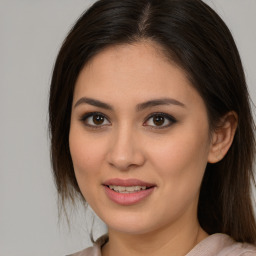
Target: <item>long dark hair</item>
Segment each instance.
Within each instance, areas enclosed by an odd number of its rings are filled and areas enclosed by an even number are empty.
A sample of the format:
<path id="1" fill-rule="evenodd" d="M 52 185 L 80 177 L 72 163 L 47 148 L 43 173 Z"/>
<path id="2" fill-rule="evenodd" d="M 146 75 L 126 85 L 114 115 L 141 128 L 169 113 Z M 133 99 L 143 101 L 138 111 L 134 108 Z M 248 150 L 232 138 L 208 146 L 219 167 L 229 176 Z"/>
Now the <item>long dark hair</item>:
<path id="1" fill-rule="evenodd" d="M 52 76 L 49 105 L 49 125 L 51 137 L 51 152 L 53 171 L 57 188 L 63 202 L 67 199 L 75 200 L 77 195 L 82 197 L 75 177 L 69 149 L 69 132 L 71 109 L 74 87 L 79 73 L 89 60 L 98 53 L 110 45 L 123 44 L 131 44 L 143 40 L 149 40 L 159 44 L 166 57 L 173 61 L 185 71 L 192 84 L 204 100 L 207 110 L 211 129 L 215 128 L 220 118 L 229 111 L 235 111 L 238 116 L 238 125 L 232 146 L 225 157 L 219 162 L 215 164 L 208 164 L 205 173 L 202 183 L 198 207 L 198 219 L 203 229 L 210 234 L 219 232 L 228 234 L 238 241 L 256 243 L 256 227 L 251 198 L 251 188 L 250 183 L 253 179 L 253 163 L 255 151 L 254 126 L 245 78 L 239 54 L 230 31 L 220 17 L 208 6 L 200 0 L 99 0 L 80 17 L 66 38 L 58 55 Z"/>

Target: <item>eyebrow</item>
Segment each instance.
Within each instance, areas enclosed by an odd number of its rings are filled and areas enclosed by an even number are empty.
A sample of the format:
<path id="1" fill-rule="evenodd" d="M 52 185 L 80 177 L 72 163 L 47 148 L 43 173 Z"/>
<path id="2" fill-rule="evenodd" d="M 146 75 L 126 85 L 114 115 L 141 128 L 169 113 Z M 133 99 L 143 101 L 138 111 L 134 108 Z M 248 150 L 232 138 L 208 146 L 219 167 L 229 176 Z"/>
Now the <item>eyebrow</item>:
<path id="1" fill-rule="evenodd" d="M 147 101 L 139 104 L 136 106 L 136 110 L 139 111 L 141 111 L 147 108 L 148 108 L 161 105 L 174 105 L 178 106 L 185 107 L 185 105 L 179 101 L 176 100 L 171 98 L 159 98 L 161 99 L 156 99 Z M 82 104 L 87 104 L 101 108 L 108 110 L 113 110 L 114 108 L 110 105 L 101 101 L 95 99 L 84 97 L 82 97 L 75 103 L 74 108 Z"/>
<path id="2" fill-rule="evenodd" d="M 175 105 L 183 107 L 185 107 L 185 105 L 179 101 L 176 100 L 171 98 L 161 98 L 159 99 L 149 100 L 149 101 L 139 104 L 136 107 L 137 111 L 141 111 L 147 108 L 148 108 L 161 105 Z"/>
<path id="3" fill-rule="evenodd" d="M 79 105 L 83 104 L 87 104 L 101 108 L 109 110 L 113 110 L 113 107 L 110 105 L 101 101 L 95 99 L 83 97 L 79 99 L 74 106 L 74 108 L 78 106 Z"/>

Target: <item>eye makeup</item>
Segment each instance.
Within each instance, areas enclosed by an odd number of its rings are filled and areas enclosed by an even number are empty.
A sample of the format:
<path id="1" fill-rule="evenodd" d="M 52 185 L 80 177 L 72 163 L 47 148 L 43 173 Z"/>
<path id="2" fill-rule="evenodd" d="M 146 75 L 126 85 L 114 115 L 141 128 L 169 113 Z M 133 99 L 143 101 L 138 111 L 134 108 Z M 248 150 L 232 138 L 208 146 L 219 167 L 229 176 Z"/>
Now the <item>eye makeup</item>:
<path id="1" fill-rule="evenodd" d="M 172 115 L 160 112 L 156 112 L 151 114 L 150 114 L 146 119 L 143 124 L 143 126 L 148 126 L 152 128 L 153 129 L 162 129 L 170 127 L 172 125 L 178 121 L 172 116 Z"/>
<path id="2" fill-rule="evenodd" d="M 161 112 L 153 112 L 155 113 L 150 113 L 145 119 L 145 120 L 142 124 L 142 126 L 151 128 L 152 129 L 164 129 L 169 127 L 177 122 L 176 118 L 169 114 Z M 108 117 L 104 114 L 100 112 L 89 112 L 87 113 L 82 115 L 80 119 L 80 120 L 85 126 L 90 128 L 97 129 L 103 128 L 107 126 L 111 126 L 111 123 Z"/>
<path id="3" fill-rule="evenodd" d="M 110 126 L 111 124 L 107 116 L 100 112 L 88 112 L 90 113 L 83 114 L 80 120 L 85 126 L 96 129 L 102 128 L 106 126 Z"/>

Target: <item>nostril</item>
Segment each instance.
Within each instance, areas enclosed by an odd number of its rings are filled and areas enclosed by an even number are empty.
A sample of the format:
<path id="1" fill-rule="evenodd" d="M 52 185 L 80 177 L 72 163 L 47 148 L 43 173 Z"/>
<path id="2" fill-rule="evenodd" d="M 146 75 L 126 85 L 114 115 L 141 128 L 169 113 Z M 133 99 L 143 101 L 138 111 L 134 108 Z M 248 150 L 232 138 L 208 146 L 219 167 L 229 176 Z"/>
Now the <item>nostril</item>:
<path id="1" fill-rule="evenodd" d="M 125 170 L 133 168 L 135 168 L 142 165 L 144 162 L 144 157 L 141 155 L 140 157 L 138 153 L 132 153 L 134 152 L 123 154 L 125 153 L 121 154 L 116 152 L 110 152 L 108 158 L 108 162 L 111 166 L 121 170 Z"/>
<path id="2" fill-rule="evenodd" d="M 120 170 L 127 170 L 133 168 L 135 168 L 144 164 L 145 160 L 145 158 L 142 152 L 141 147 L 141 143 L 138 144 L 138 138 L 134 135 L 135 131 L 133 131 L 127 128 L 127 123 L 125 127 L 124 125 L 118 132 L 110 143 L 109 150 L 107 154 L 107 160 L 110 166 L 116 168 Z"/>

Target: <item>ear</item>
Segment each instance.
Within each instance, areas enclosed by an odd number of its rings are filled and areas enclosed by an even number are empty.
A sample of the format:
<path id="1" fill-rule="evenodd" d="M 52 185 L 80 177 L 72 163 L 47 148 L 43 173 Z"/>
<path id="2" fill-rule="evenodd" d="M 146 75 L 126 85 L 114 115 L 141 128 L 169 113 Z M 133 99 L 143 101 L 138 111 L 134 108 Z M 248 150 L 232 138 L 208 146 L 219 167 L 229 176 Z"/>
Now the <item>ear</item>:
<path id="1" fill-rule="evenodd" d="M 220 122 L 217 127 L 214 131 L 212 135 L 212 137 L 208 158 L 208 162 L 211 163 L 215 163 L 223 159 L 226 154 L 228 151 L 233 141 L 233 140 L 236 130 L 238 122 L 238 117 L 236 113 L 237 112 L 232 111 L 228 112 L 225 116 L 221 118 Z"/>

